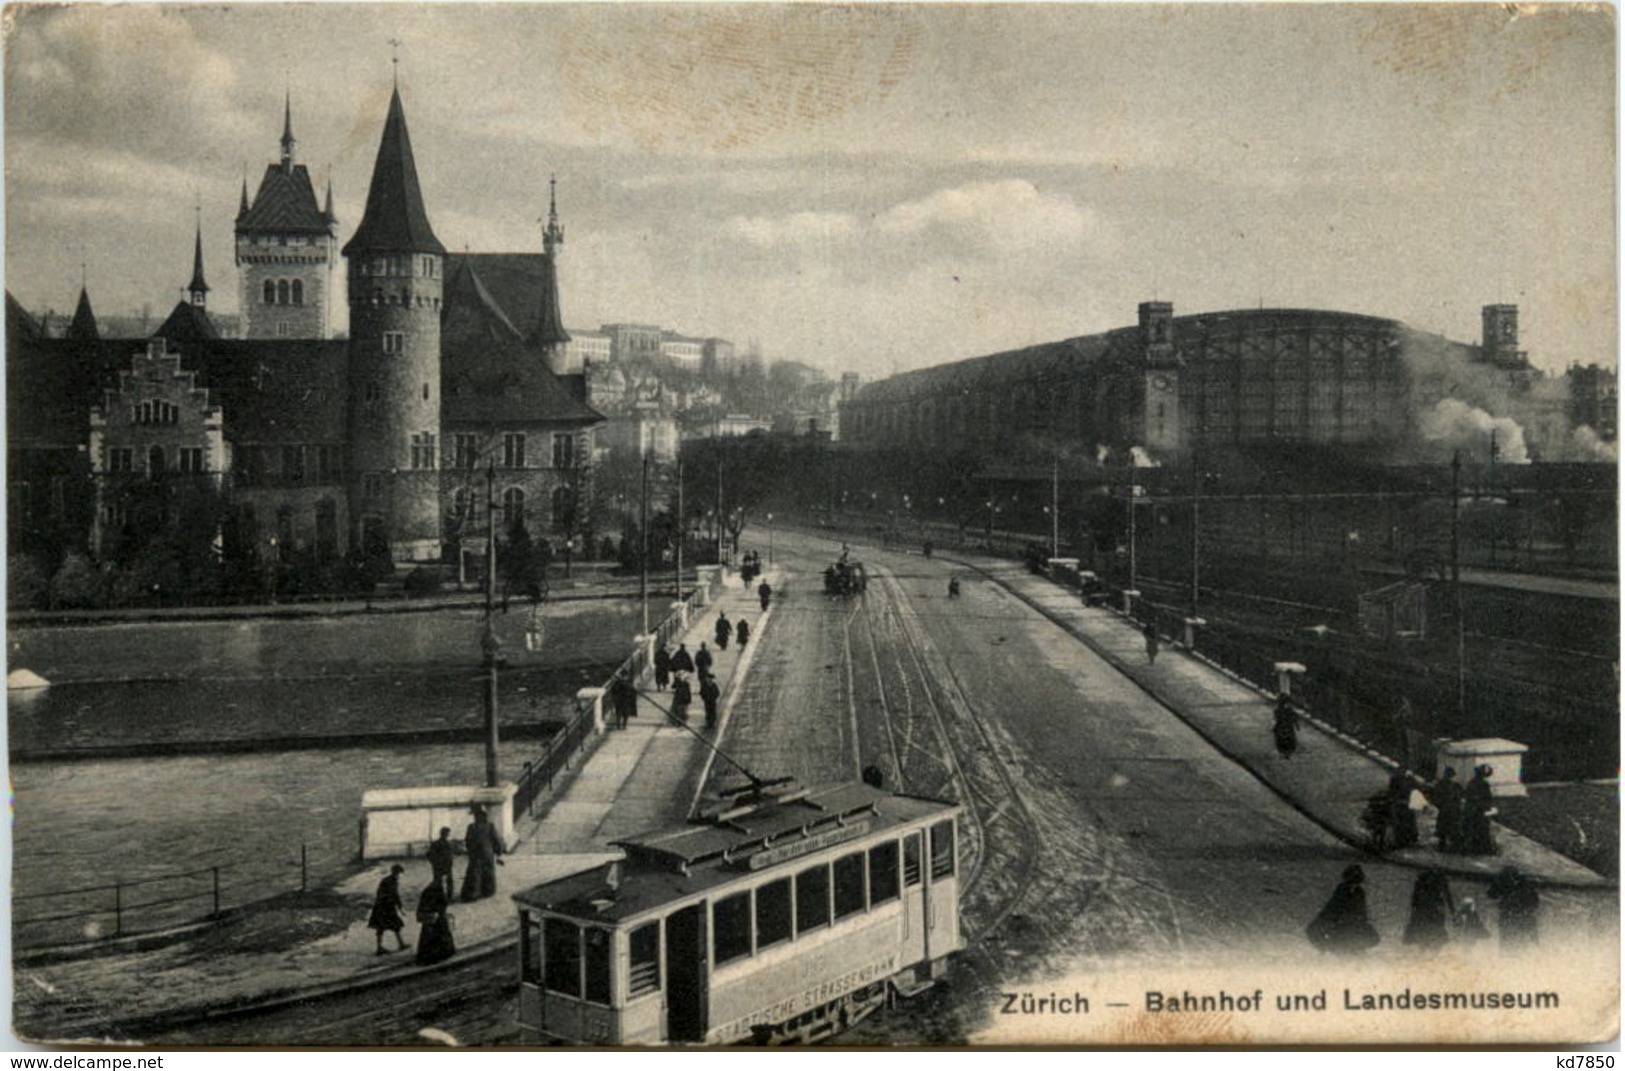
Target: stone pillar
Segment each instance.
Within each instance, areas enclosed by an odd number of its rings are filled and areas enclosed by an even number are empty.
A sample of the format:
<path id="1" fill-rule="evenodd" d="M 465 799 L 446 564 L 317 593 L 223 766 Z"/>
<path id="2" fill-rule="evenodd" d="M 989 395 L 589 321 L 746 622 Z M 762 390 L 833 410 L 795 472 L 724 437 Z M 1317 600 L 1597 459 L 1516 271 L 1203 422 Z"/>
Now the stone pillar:
<path id="1" fill-rule="evenodd" d="M 1139 597 L 1141 593 L 1135 589 L 1126 589 L 1122 592 L 1123 606 L 1123 612 L 1127 615 L 1132 615 L 1133 609 L 1133 600 Z"/>
<path id="2" fill-rule="evenodd" d="M 686 630 L 689 624 L 689 604 L 685 599 L 671 603 L 671 614 L 677 619 L 679 631 Z"/>
<path id="3" fill-rule="evenodd" d="M 656 637 L 654 633 L 636 635 L 633 640 L 632 657 L 638 661 L 634 667 L 640 677 L 644 672 L 653 672 Z"/>
<path id="4" fill-rule="evenodd" d="M 1183 619 L 1184 629 L 1184 644 L 1187 649 L 1194 651 L 1195 647 L 1196 630 L 1207 623 L 1204 619 L 1197 617 L 1191 617 Z"/>
<path id="5" fill-rule="evenodd" d="M 1277 690 L 1279 695 L 1291 697 L 1293 674 L 1306 674 L 1306 666 L 1301 663 L 1293 662 L 1278 662 L 1273 664 L 1277 679 Z"/>
<path id="6" fill-rule="evenodd" d="M 579 710 L 585 710 L 590 707 L 594 735 L 601 735 L 605 728 L 603 701 L 607 689 L 600 687 L 586 687 L 577 691 L 576 697 Z"/>
<path id="7" fill-rule="evenodd" d="M 1050 580 L 1064 582 L 1068 578 L 1077 574 L 1078 558 L 1051 558 L 1046 561 Z"/>

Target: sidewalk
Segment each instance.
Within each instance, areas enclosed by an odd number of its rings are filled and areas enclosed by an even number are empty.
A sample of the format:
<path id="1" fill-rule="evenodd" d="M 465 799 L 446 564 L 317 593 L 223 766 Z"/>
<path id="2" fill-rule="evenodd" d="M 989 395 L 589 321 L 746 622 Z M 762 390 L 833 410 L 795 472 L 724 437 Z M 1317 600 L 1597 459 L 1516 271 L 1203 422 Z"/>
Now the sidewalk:
<path id="1" fill-rule="evenodd" d="M 79 957 L 67 952 L 18 958 L 14 966 L 13 1031 L 35 1040 L 104 1039 L 139 1040 L 183 1028 L 187 1021 L 240 1009 L 276 1007 L 334 992 L 388 984 L 413 974 L 440 971 L 508 949 L 518 937 L 512 893 L 619 856 L 610 841 L 687 819 L 702 783 L 710 750 L 707 741 L 723 733 L 741 680 L 761 642 L 772 611 L 761 613 L 756 597 L 732 574 L 712 603 L 695 615 L 681 638 L 692 654 L 703 640 L 714 653 L 713 672 L 722 690 L 717 730 L 707 733 L 697 692 L 688 716 L 693 733 L 668 721 L 670 691 L 654 692 L 652 678 L 639 681 L 639 713 L 626 730 L 616 730 L 612 713 L 606 710 L 606 729 L 538 817 L 516 817 L 518 845 L 501 861 L 497 896 L 452 907 L 458 954 L 444 964 L 418 968 L 411 950 L 377 955 L 373 933 L 365 924 L 374 891 L 394 860 L 376 863 L 329 890 L 259 905 L 165 943 L 158 938 L 87 947 Z M 748 648 L 715 651 L 714 626 L 720 612 L 750 620 L 752 635 Z M 410 859 L 401 880 L 409 942 L 417 937 L 411 909 L 431 876 L 426 861 Z M 782 577 L 770 570 L 768 580 L 778 589 Z"/>
<path id="2" fill-rule="evenodd" d="M 1147 664 L 1141 628 L 1112 609 L 1084 606 L 1075 592 L 1008 560 L 956 553 L 954 558 L 978 570 L 1062 626 L 1204 737 L 1219 751 L 1242 766 L 1299 811 L 1348 844 L 1363 849 L 1369 838 L 1359 819 L 1368 799 L 1385 787 L 1396 766 L 1391 761 L 1309 717 L 1303 719 L 1299 750 L 1290 760 L 1279 757 L 1273 745 L 1273 698 L 1173 643 L 1166 643 L 1154 666 Z M 1615 883 L 1539 843 L 1497 824 L 1494 829 L 1499 853 L 1485 858 L 1446 854 L 1426 845 L 1383 854 L 1384 860 L 1439 869 L 1458 876 L 1487 879 L 1511 864 L 1545 884 L 1581 887 L 1609 887 Z"/>

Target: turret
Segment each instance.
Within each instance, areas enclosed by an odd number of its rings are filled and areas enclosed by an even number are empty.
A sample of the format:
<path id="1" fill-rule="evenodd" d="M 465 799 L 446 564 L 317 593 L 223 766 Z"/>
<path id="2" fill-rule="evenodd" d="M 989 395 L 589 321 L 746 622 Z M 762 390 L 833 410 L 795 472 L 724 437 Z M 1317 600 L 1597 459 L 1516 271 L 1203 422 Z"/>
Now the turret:
<path id="1" fill-rule="evenodd" d="M 573 360 L 569 344 L 570 336 L 563 325 L 557 271 L 557 254 L 564 241 L 564 231 L 559 222 L 556 204 L 556 179 L 550 177 L 549 211 L 543 237 L 542 277 L 540 283 L 540 311 L 530 341 L 541 349 L 549 369 L 556 375 L 579 374 L 583 369 Z"/>
<path id="2" fill-rule="evenodd" d="M 387 549 L 397 561 L 438 559 L 440 552 L 439 468 L 440 412 L 440 328 L 445 250 L 433 232 L 425 210 L 399 89 L 391 97 L 362 220 L 345 248 L 350 309 L 351 516 L 357 518 L 355 537 L 364 553 Z"/>
<path id="3" fill-rule="evenodd" d="M 201 240 L 201 220 L 199 215 L 196 233 L 193 274 L 187 288 L 190 303 L 200 310 L 204 310 L 206 306 L 207 294 L 210 289 L 205 281 Z"/>

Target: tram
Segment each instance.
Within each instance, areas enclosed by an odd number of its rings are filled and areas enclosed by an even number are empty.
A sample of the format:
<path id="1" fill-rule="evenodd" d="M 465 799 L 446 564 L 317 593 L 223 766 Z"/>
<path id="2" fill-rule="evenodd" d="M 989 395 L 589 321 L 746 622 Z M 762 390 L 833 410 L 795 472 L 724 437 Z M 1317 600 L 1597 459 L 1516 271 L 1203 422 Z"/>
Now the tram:
<path id="1" fill-rule="evenodd" d="M 813 1042 L 834 1035 L 884 1004 L 925 990 L 945 972 L 947 957 L 963 948 L 959 916 L 958 803 L 887 792 L 859 782 L 752 797 L 695 823 L 615 842 L 625 858 L 517 893 L 520 987 L 517 1018 L 526 1042 L 633 1045 Z"/>

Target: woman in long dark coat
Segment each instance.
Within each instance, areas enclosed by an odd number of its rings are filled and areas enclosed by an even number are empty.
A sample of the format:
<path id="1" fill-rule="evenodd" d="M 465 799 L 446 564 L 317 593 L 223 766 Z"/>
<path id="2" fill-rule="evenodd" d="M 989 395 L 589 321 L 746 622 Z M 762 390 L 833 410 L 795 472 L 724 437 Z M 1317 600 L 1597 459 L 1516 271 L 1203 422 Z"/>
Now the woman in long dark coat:
<path id="1" fill-rule="evenodd" d="M 741 652 L 746 648 L 750 637 L 750 627 L 746 619 L 741 618 L 736 622 L 735 629 L 735 637 L 738 647 Z"/>
<path id="2" fill-rule="evenodd" d="M 405 923 L 401 915 L 402 901 L 399 890 L 399 879 L 405 868 L 397 864 L 392 866 L 390 874 L 380 881 L 367 925 L 375 931 L 377 942 L 376 954 L 381 955 L 394 950 L 403 950 L 407 947 L 402 937 L 402 933 Z M 383 942 L 385 932 L 392 932 L 396 940 L 396 949 L 386 949 Z"/>
<path id="3" fill-rule="evenodd" d="M 465 831 L 465 846 L 468 862 L 460 897 L 465 903 L 494 896 L 497 890 L 496 873 L 497 857 L 502 854 L 503 846 L 495 826 L 491 823 L 483 807 L 472 807 L 473 821 Z"/>
<path id="4" fill-rule="evenodd" d="M 453 955 L 455 950 L 449 904 L 444 891 L 437 882 L 424 888 L 419 897 L 415 917 L 421 926 L 416 955 L 416 962 L 421 965 L 433 964 L 443 961 Z"/>
<path id="5" fill-rule="evenodd" d="M 1298 714 L 1289 696 L 1283 695 L 1278 699 L 1274 712 L 1273 735 L 1276 748 L 1281 757 L 1290 759 L 1297 749 Z"/>
<path id="6" fill-rule="evenodd" d="M 654 658 L 654 668 L 656 689 L 662 691 L 666 688 L 670 679 L 671 669 L 671 655 L 663 644 L 656 651 Z"/>
<path id="7" fill-rule="evenodd" d="M 1473 777 L 1465 789 L 1462 809 L 1461 832 L 1461 852 L 1472 855 L 1485 855 L 1494 854 L 1496 850 L 1490 820 L 1494 807 L 1493 794 L 1487 777 L 1493 770 L 1489 765 L 1481 765 L 1475 768 Z"/>
<path id="8" fill-rule="evenodd" d="M 1321 951 L 1341 955 L 1356 955 L 1378 944 L 1380 937 L 1370 922 L 1363 885 L 1364 879 L 1363 869 L 1356 863 L 1345 868 L 1342 879 L 1325 906 L 1305 930 L 1309 941 Z"/>
<path id="9" fill-rule="evenodd" d="M 1396 773 L 1390 778 L 1387 799 L 1389 841 L 1388 847 L 1398 849 L 1416 846 L 1420 840 L 1415 815 L 1410 806 L 1412 783 L 1401 773 Z"/>
<path id="10" fill-rule="evenodd" d="M 1439 849 L 1446 853 L 1460 853 L 1461 847 L 1464 798 L 1462 787 L 1455 779 L 1456 771 L 1451 767 L 1446 767 L 1438 781 L 1432 786 L 1431 801 L 1437 810 L 1436 831 Z"/>
<path id="11" fill-rule="evenodd" d="M 732 636 L 732 625 L 725 613 L 720 613 L 715 626 L 714 637 L 719 650 L 726 650 Z"/>
<path id="12" fill-rule="evenodd" d="M 1404 943 L 1432 950 L 1444 946 L 1450 939 L 1448 925 L 1456 910 L 1446 874 L 1434 869 L 1421 871 L 1416 878 L 1411 899 L 1411 912 L 1403 938 Z"/>
<path id="13" fill-rule="evenodd" d="M 686 723 L 688 715 L 688 708 L 692 700 L 692 689 L 686 676 L 678 675 L 673 684 L 673 696 L 671 712 L 674 720 L 680 723 Z"/>

